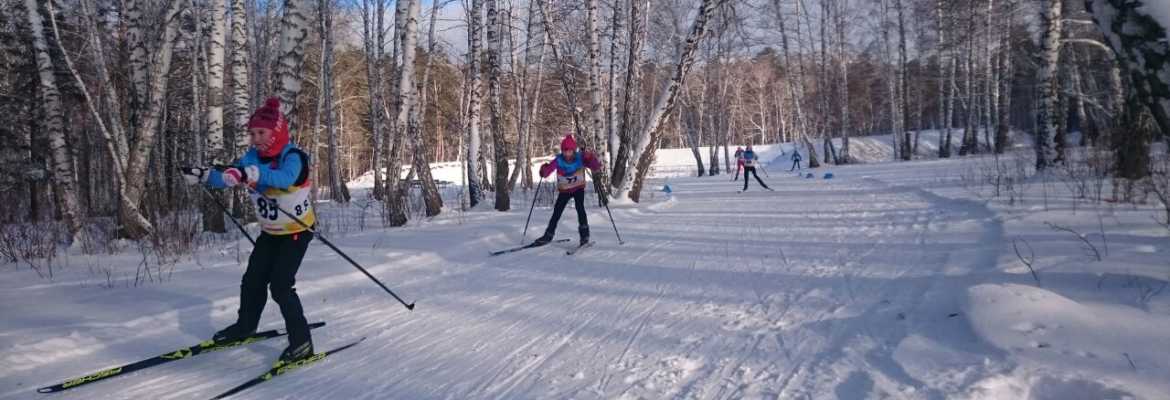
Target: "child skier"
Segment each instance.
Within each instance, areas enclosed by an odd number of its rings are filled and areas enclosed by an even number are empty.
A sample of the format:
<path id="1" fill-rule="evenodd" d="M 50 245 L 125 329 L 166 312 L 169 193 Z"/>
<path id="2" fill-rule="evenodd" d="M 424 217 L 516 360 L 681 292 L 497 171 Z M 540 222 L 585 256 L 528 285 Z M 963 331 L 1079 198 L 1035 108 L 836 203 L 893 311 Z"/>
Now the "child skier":
<path id="1" fill-rule="evenodd" d="M 794 149 L 794 154 L 790 157 L 793 162 L 792 168 L 790 168 L 790 172 L 794 170 L 799 170 L 800 168 L 800 163 L 802 160 L 802 158 L 798 150 Z"/>
<path id="2" fill-rule="evenodd" d="M 574 199 L 579 227 L 580 245 L 586 245 L 589 241 L 590 232 L 584 206 L 585 189 L 586 185 L 585 176 L 585 168 L 595 171 L 600 169 L 601 165 L 594 154 L 588 151 L 578 151 L 576 142 L 570 133 L 561 142 L 561 152 L 551 162 L 543 164 L 540 168 L 540 174 L 542 178 L 550 175 L 553 171 L 557 171 L 557 189 L 559 193 L 554 206 L 554 210 L 548 226 L 543 236 L 535 240 L 534 244 L 543 245 L 551 242 L 555 234 L 559 220 L 569 200 Z"/>
<path id="3" fill-rule="evenodd" d="M 741 170 L 744 168 L 744 161 L 743 156 L 744 150 L 742 147 L 738 147 L 734 155 L 737 161 L 737 170 L 733 179 L 733 181 L 737 181 Z"/>
<path id="4" fill-rule="evenodd" d="M 201 183 L 213 188 L 227 188 L 242 185 L 252 188 L 251 195 L 263 231 L 257 239 L 241 282 L 240 303 L 237 322 L 214 334 L 213 341 L 230 342 L 243 339 L 255 333 L 267 299 L 266 289 L 270 291 L 285 321 L 289 344 L 280 356 L 280 361 L 291 362 L 306 358 L 314 354 L 310 331 L 294 286 L 296 274 L 313 235 L 307 228 L 281 212 L 278 207 L 310 226 L 315 225 L 315 216 L 309 196 L 309 156 L 289 141 L 288 123 L 280 111 L 280 100 L 274 97 L 268 99 L 251 117 L 248 124 L 252 147 L 233 166 L 222 171 L 206 168 L 188 168 L 182 174 L 191 185 Z"/>
<path id="5" fill-rule="evenodd" d="M 744 152 L 742 157 L 744 169 L 744 184 L 742 192 L 748 190 L 749 177 L 753 175 L 759 184 L 766 189 L 771 190 L 762 180 L 759 176 L 756 170 L 757 161 L 758 159 L 751 146 L 749 145 Z"/>

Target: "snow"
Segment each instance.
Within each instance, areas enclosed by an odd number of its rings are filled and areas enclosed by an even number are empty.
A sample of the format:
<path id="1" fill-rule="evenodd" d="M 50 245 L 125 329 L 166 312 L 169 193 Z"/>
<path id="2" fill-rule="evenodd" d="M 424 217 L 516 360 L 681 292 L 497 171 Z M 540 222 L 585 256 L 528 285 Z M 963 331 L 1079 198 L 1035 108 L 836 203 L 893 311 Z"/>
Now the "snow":
<path id="1" fill-rule="evenodd" d="M 767 181 L 777 192 L 745 191 L 727 175 L 693 178 L 690 149 L 660 150 L 650 189 L 669 182 L 674 194 L 613 208 L 613 216 L 626 244 L 618 246 L 605 209 L 588 208 L 596 245 L 571 258 L 562 255 L 571 242 L 490 258 L 486 253 L 518 243 L 528 210 L 449 212 L 398 230 L 376 228 L 376 210 L 361 229 L 356 210 L 322 209 L 328 237 L 416 308 L 410 313 L 320 242 L 312 244 L 298 275 L 298 289 L 309 320 L 329 323 L 313 333 L 316 346 L 323 350 L 366 335 L 358 347 L 246 391 L 236 398 L 465 399 L 497 398 L 652 399 L 664 398 L 1165 399 L 1170 390 L 1170 302 L 1169 231 L 1154 223 L 1155 205 L 1074 204 L 1064 184 L 1031 178 L 1022 187 L 1016 204 L 988 200 L 986 187 L 974 187 L 963 177 L 995 161 L 980 157 L 892 163 L 889 137 L 853 139 L 863 164 L 819 169 L 814 180 L 787 174 L 789 145 L 756 147 L 773 164 Z M 170 279 L 129 285 L 142 258 L 133 245 L 119 254 L 83 255 L 76 249 L 60 259 L 55 281 L 41 280 L 25 264 L 0 266 L 0 399 L 208 398 L 260 373 L 272 363 L 285 344 L 282 338 L 183 360 L 49 396 L 34 393 L 36 388 L 201 341 L 234 319 L 239 282 L 249 247 L 245 240 L 217 239 L 192 259 L 177 263 Z M 1024 240 L 1034 249 L 1039 285 L 1012 250 L 1012 240 Z M 1080 240 L 1047 227 L 1046 222 L 1076 229 L 1103 252 L 1101 262 L 1087 256 Z M 546 223 L 550 210 L 542 204 L 535 211 L 528 239 Z M 281 327 L 281 318 L 271 301 L 260 327 Z M 558 235 L 575 239 L 575 222 L 565 217 Z M 435 178 L 459 182 L 457 164 L 452 175 L 437 167 Z M 831 180 L 818 179 L 828 169 L 837 176 Z"/>

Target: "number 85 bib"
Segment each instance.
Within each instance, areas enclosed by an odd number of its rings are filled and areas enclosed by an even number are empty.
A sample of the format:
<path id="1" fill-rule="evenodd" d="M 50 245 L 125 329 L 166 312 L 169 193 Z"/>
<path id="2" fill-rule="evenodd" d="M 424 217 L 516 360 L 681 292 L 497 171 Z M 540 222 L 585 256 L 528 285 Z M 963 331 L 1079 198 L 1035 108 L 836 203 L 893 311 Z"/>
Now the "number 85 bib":
<path id="1" fill-rule="evenodd" d="M 302 186 L 292 186 L 285 190 L 272 188 L 266 189 L 262 196 L 253 191 L 251 195 L 252 201 L 256 205 L 257 217 L 262 228 L 266 232 L 273 235 L 286 235 L 304 231 L 308 229 L 280 210 L 282 210 L 294 216 L 306 225 L 311 226 L 315 224 L 315 215 L 309 195 L 311 186 L 307 183 Z"/>

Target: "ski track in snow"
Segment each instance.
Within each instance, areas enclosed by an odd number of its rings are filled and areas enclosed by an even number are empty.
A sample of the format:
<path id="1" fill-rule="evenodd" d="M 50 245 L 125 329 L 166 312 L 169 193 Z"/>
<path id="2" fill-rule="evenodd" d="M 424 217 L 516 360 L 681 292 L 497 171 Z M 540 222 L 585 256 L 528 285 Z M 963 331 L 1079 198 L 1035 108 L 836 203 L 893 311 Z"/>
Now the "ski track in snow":
<path id="1" fill-rule="evenodd" d="M 672 179 L 673 200 L 612 210 L 627 244 L 618 246 L 604 209 L 589 208 L 595 247 L 573 257 L 562 257 L 563 247 L 553 245 L 491 258 L 486 251 L 513 246 L 526 212 L 469 212 L 467 224 L 442 224 L 357 234 L 335 241 L 418 309 L 408 313 L 324 246 L 313 244 L 301 270 L 298 286 L 309 321 L 326 320 L 329 325 L 313 332 L 317 348 L 326 349 L 360 336 L 370 337 L 355 349 L 252 389 L 236 398 L 463 399 L 597 399 L 880 398 L 943 399 L 962 393 L 978 381 L 1013 367 L 1002 351 L 980 341 L 965 318 L 956 318 L 967 289 L 994 271 L 1005 239 L 1001 220 L 980 202 L 946 198 L 907 183 L 888 180 L 898 167 L 855 166 L 835 169 L 836 180 L 799 179 L 779 171 L 767 181 L 777 192 L 736 192 L 743 182 L 728 182 L 725 177 Z M 233 319 L 239 267 L 176 272 L 175 283 L 136 289 L 65 288 L 51 285 L 24 290 L 33 297 L 59 295 L 76 300 L 75 311 L 52 309 L 43 317 L 59 325 L 36 329 L 0 322 L 6 366 L 0 368 L 0 399 L 206 398 L 262 372 L 285 344 L 279 339 L 186 360 L 52 396 L 35 395 L 35 387 L 192 343 Z M 899 355 L 945 351 L 960 363 L 931 370 L 907 362 Z M 102 295 L 133 297 L 147 290 L 142 310 L 103 311 Z M 277 308 L 270 302 L 260 327 L 281 326 Z M 575 220 L 567 215 L 559 229 L 560 237 L 576 237 Z M 178 308 L 148 303 L 171 295 L 189 299 Z M 98 315 L 81 323 L 67 322 L 71 311 Z M 546 208 L 532 216 L 537 229 L 549 216 Z M 1037 330 L 1031 325 L 1017 325 L 1023 333 Z"/>

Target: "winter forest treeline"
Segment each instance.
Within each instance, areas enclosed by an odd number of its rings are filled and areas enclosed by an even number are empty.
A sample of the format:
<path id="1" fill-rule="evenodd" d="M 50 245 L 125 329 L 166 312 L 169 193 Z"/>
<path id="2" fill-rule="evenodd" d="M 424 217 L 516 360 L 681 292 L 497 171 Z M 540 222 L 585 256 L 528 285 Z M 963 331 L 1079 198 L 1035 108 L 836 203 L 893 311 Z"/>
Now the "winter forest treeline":
<path id="1" fill-rule="evenodd" d="M 1087 147 L 1106 152 L 1113 177 L 1135 183 L 1151 175 L 1151 145 L 1170 133 L 1170 14 L 1157 0 L 464 0 L 0 0 L 0 131 L 2 224 L 57 220 L 75 237 L 91 218 L 113 218 L 119 236 L 140 239 L 156 235 L 174 210 L 199 208 L 205 230 L 226 231 L 217 201 L 246 216 L 242 193 L 199 193 L 183 186 L 177 166 L 227 164 L 248 147 L 244 125 L 252 111 L 269 96 L 280 97 L 295 139 L 311 155 L 314 198 L 349 202 L 346 182 L 369 171 L 409 171 L 375 174 L 373 195 L 383 203 L 382 221 L 390 227 L 407 224 L 409 192 L 418 190 L 427 217 L 447 208 L 428 164 L 458 161 L 467 175 L 463 201 L 473 208 L 486 198 L 497 210 L 509 210 L 511 193 L 534 188 L 531 172 L 508 165 L 550 155 L 564 133 L 573 132 L 584 147 L 597 151 L 605 168 L 593 178 L 613 198 L 637 201 L 658 147 L 691 147 L 699 177 L 733 169 L 732 150 L 738 144 L 796 142 L 810 165 L 851 163 L 850 137 L 892 133 L 898 160 L 1006 152 L 1015 140 L 1030 140 L 1036 171 L 1086 161 L 1069 155 L 1072 147 Z M 920 148 L 924 129 L 942 132 L 931 152 Z"/>

